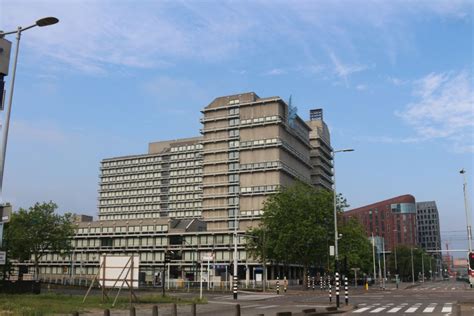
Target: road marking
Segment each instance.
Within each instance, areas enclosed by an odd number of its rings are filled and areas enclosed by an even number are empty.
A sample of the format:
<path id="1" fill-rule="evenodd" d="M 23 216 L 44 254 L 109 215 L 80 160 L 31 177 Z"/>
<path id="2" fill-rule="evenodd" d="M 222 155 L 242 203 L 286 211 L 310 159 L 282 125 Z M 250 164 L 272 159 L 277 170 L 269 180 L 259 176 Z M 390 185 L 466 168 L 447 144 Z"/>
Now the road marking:
<path id="1" fill-rule="evenodd" d="M 278 307 L 278 305 L 269 305 L 265 306 L 257 307 L 259 309 L 266 309 L 271 308 Z"/>
<path id="2" fill-rule="evenodd" d="M 436 307 L 437 305 L 437 303 L 432 303 L 422 311 L 424 312 L 422 313 L 432 313 Z"/>
<path id="3" fill-rule="evenodd" d="M 390 313 L 395 313 L 399 311 L 399 310 L 403 308 L 404 307 L 396 307 L 391 309 L 387 312 Z"/>
<path id="4" fill-rule="evenodd" d="M 370 313 L 378 313 L 386 309 L 386 307 L 380 307 L 378 308 L 377 308 L 371 311 Z"/>
<path id="5" fill-rule="evenodd" d="M 361 313 L 365 311 L 370 309 L 371 308 L 373 307 L 363 307 L 365 308 L 361 308 L 353 312 L 354 313 Z"/>
<path id="6" fill-rule="evenodd" d="M 422 303 L 418 303 L 414 305 L 406 310 L 405 313 L 414 313 L 419 307 L 420 309 L 421 304 Z"/>
<path id="7" fill-rule="evenodd" d="M 242 308 L 251 308 L 260 306 L 262 305 L 245 305 L 247 306 L 242 306 Z"/>
<path id="8" fill-rule="evenodd" d="M 444 313 L 451 313 L 452 311 L 452 303 L 448 303 L 444 304 L 444 305 L 441 312 Z"/>
<path id="9" fill-rule="evenodd" d="M 457 288 L 454 287 L 452 288 L 451 289 L 451 290 L 455 290 Z"/>

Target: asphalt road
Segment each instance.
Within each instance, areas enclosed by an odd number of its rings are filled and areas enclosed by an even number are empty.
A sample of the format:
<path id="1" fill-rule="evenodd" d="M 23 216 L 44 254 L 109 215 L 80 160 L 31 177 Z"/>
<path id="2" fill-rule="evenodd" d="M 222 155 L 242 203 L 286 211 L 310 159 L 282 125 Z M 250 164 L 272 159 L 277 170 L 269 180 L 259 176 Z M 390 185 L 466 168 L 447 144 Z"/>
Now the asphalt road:
<path id="1" fill-rule="evenodd" d="M 457 301 L 474 301 L 474 289 L 469 289 L 467 284 L 451 280 L 440 282 L 428 282 L 411 287 L 411 284 L 406 284 L 397 289 L 388 284 L 386 291 L 378 288 L 371 288 L 367 291 L 361 289 L 350 289 L 350 303 L 347 308 L 344 304 L 344 295 L 340 297 L 341 306 L 347 309 L 344 315 L 356 316 L 361 315 L 394 315 L 457 316 L 458 306 Z M 277 312 L 288 311 L 298 315 L 303 309 L 314 308 L 318 311 L 323 311 L 329 306 L 335 306 L 334 291 L 332 303 L 329 302 L 328 292 L 317 290 L 302 291 L 298 289 L 291 289 L 286 293 L 277 294 L 268 292 L 264 293 L 240 292 L 238 301 L 234 301 L 231 294 L 217 294 L 207 293 L 208 304 L 198 305 L 197 310 L 197 315 L 228 316 L 234 316 L 236 303 L 240 304 L 241 315 L 246 316 L 264 315 L 269 316 L 274 316 Z M 140 316 L 151 315 L 151 306 L 139 306 L 135 315 Z M 192 315 L 190 306 L 179 305 L 178 310 L 178 316 Z M 160 306 L 159 315 L 164 316 L 172 315 L 170 305 Z M 463 316 L 474 316 L 474 305 L 465 305 Z M 129 315 L 129 311 L 114 311 L 111 315 Z M 173 293 L 173 295 L 180 295 L 184 296 L 195 295 L 190 293 Z M 99 311 L 90 315 L 104 315 Z"/>

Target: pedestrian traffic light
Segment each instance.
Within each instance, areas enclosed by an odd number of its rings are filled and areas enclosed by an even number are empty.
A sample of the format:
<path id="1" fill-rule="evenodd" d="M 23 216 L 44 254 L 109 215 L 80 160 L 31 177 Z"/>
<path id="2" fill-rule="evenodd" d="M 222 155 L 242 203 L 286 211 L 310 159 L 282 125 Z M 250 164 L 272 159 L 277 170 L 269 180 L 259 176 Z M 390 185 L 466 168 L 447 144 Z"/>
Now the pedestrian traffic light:
<path id="1" fill-rule="evenodd" d="M 165 251 L 165 258 L 164 262 L 166 263 L 169 263 L 171 260 L 171 251 L 167 251 L 169 250 Z"/>

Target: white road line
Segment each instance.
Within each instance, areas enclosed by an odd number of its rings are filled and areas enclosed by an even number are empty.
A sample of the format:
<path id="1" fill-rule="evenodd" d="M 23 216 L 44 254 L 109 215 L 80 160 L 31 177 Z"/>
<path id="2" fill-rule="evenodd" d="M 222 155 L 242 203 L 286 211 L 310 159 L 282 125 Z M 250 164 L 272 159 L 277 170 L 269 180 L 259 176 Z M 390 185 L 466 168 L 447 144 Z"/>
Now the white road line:
<path id="1" fill-rule="evenodd" d="M 424 312 L 422 313 L 432 313 L 436 307 L 437 305 L 437 303 L 432 303 L 422 311 Z"/>
<path id="2" fill-rule="evenodd" d="M 259 309 L 265 309 L 277 307 L 280 305 L 269 305 L 265 306 L 257 307 Z"/>
<path id="3" fill-rule="evenodd" d="M 420 309 L 421 304 L 422 303 L 418 303 L 414 305 L 406 310 L 405 313 L 414 313 L 419 307 Z"/>
<path id="4" fill-rule="evenodd" d="M 371 311 L 369 312 L 371 313 L 378 313 L 386 309 L 386 307 L 380 307 L 375 309 Z"/>
<path id="5" fill-rule="evenodd" d="M 363 307 L 365 308 L 361 308 L 353 312 L 354 313 L 361 313 L 365 311 L 370 309 L 371 308 L 373 307 Z"/>
<path id="6" fill-rule="evenodd" d="M 451 289 L 451 290 L 455 290 L 457 288 L 454 287 L 452 288 Z"/>
<path id="7" fill-rule="evenodd" d="M 387 312 L 390 313 L 395 313 L 399 311 L 399 310 L 403 308 L 401 307 L 396 307 L 391 309 Z"/>
<path id="8" fill-rule="evenodd" d="M 444 305 L 441 312 L 444 313 L 451 313 L 452 311 L 452 303 L 448 303 L 444 304 Z"/>
<path id="9" fill-rule="evenodd" d="M 255 305 L 247 305 L 240 307 L 243 308 L 251 308 L 260 306 L 262 305 L 257 305 L 259 304 Z"/>

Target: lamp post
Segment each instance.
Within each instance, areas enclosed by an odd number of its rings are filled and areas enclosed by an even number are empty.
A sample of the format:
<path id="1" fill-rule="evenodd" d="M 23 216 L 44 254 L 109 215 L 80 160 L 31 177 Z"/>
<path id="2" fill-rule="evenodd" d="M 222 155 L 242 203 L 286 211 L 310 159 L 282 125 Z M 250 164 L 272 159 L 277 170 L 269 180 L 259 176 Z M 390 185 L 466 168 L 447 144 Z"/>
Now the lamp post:
<path id="1" fill-rule="evenodd" d="M 0 197 L 2 196 L 3 182 L 4 169 L 8 136 L 9 126 L 11 113 L 12 103 L 16 73 L 20 41 L 22 32 L 32 28 L 36 26 L 42 27 L 47 26 L 58 23 L 60 21 L 54 17 L 46 17 L 36 21 L 36 23 L 24 28 L 19 25 L 16 31 L 4 32 L 0 30 L 0 38 L 2 38 L 6 35 L 12 34 L 16 34 L 16 47 L 14 60 L 13 65 L 12 78 L 10 84 L 9 100 L 7 104 L 6 114 L 5 121 L 2 133 L 2 138 L 0 162 Z"/>
<path id="2" fill-rule="evenodd" d="M 336 183 L 335 162 L 335 154 L 341 152 L 351 152 L 355 150 L 353 149 L 343 149 L 339 150 L 334 150 L 332 155 L 333 159 L 333 174 L 334 202 L 334 227 L 335 233 L 334 237 L 335 263 L 335 271 L 337 272 L 339 267 L 338 266 L 339 255 L 338 254 L 338 241 L 339 235 L 338 237 L 337 216 L 337 198 Z"/>
<path id="3" fill-rule="evenodd" d="M 397 244 L 396 246 L 394 241 L 393 245 L 394 247 L 395 263 L 395 269 L 396 283 L 396 287 L 398 290 L 398 278 L 399 274 L 398 271 L 397 254 Z M 400 232 L 397 230 L 393 230 L 393 232 Z M 397 240 L 398 242 L 398 237 Z M 394 239 L 395 241 L 395 238 Z"/>
<path id="4" fill-rule="evenodd" d="M 468 243 L 468 250 L 470 254 L 472 251 L 472 237 L 471 224 L 470 213 L 468 208 L 467 191 L 466 171 L 463 169 L 459 171 L 463 176 L 463 183 L 464 203 L 465 207 L 466 219 Z"/>
<path id="5" fill-rule="evenodd" d="M 415 284 L 414 279 L 414 265 L 413 250 L 415 248 L 411 247 L 411 258 L 412 274 L 412 284 Z"/>

